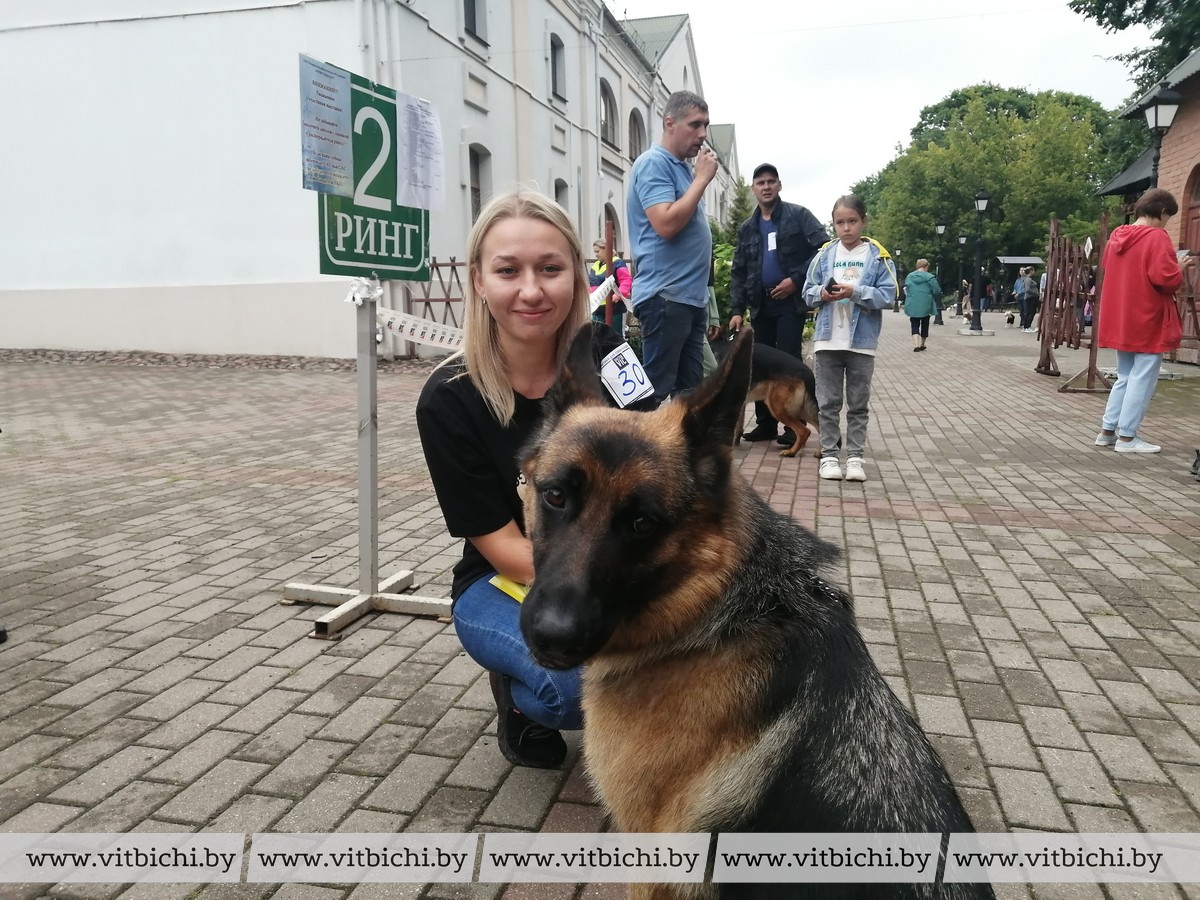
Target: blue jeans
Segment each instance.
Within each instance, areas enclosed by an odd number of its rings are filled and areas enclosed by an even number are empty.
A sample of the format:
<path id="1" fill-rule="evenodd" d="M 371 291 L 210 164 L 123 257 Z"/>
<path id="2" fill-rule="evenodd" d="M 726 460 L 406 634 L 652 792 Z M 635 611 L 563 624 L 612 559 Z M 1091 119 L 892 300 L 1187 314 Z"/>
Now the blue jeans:
<path id="1" fill-rule="evenodd" d="M 461 644 L 471 658 L 488 671 L 510 676 L 513 701 L 521 712 L 539 724 L 557 730 L 574 730 L 582 727 L 581 691 L 581 667 L 563 671 L 544 668 L 532 659 L 519 628 L 520 603 L 488 582 L 494 573 L 490 573 L 470 585 L 455 601 L 453 615 L 456 630 Z"/>
<path id="2" fill-rule="evenodd" d="M 695 306 L 667 300 L 656 294 L 640 302 L 634 310 L 641 324 L 643 345 L 643 366 L 654 387 L 654 398 L 660 402 L 675 393 L 696 387 L 703 378 L 703 346 L 706 336 L 708 306 Z"/>
<path id="3" fill-rule="evenodd" d="M 1135 437 L 1155 391 L 1162 360 L 1162 354 L 1117 351 L 1117 380 L 1110 393 L 1102 421 L 1102 430 L 1113 431 L 1123 437 Z"/>

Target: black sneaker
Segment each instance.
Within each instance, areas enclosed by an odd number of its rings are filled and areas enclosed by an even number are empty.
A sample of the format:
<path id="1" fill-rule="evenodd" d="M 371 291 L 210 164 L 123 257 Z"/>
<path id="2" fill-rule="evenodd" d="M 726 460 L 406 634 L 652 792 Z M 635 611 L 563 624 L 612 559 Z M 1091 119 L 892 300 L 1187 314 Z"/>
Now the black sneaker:
<path id="1" fill-rule="evenodd" d="M 560 766 L 567 754 L 567 746 L 559 731 L 542 726 L 526 716 L 516 709 L 511 696 L 511 677 L 490 672 L 489 681 L 496 703 L 498 716 L 497 734 L 499 748 L 505 758 L 515 765 L 527 767 L 552 768 Z"/>
<path id="2" fill-rule="evenodd" d="M 775 440 L 777 444 L 790 447 L 796 442 L 796 434 L 793 429 L 785 426 L 784 433 Z"/>
<path id="3" fill-rule="evenodd" d="M 770 440 L 776 439 L 778 433 L 776 425 L 767 426 L 759 423 L 753 430 L 742 434 L 744 440 L 752 442 Z"/>

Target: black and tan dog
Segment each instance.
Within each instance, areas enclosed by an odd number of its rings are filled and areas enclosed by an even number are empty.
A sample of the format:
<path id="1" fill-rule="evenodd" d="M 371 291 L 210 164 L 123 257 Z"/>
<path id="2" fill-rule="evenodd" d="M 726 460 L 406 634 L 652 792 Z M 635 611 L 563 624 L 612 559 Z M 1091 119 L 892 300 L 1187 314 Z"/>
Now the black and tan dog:
<path id="1" fill-rule="evenodd" d="M 815 398 L 815 378 L 811 369 L 802 361 L 779 349 L 755 342 L 753 347 L 750 383 L 746 402 L 764 402 L 773 417 L 790 429 L 796 436 L 794 443 L 780 452 L 782 457 L 794 457 L 802 451 L 810 436 L 809 424 L 816 430 L 818 421 L 818 410 Z M 714 354 L 720 363 L 728 356 L 733 343 L 733 338 L 716 342 Z M 735 426 L 736 443 L 741 441 L 742 423 L 739 418 Z M 814 455 L 820 456 L 819 446 Z"/>
<path id="2" fill-rule="evenodd" d="M 521 629 L 536 660 L 552 668 L 568 668 L 587 662 L 584 678 L 585 748 L 590 773 L 617 826 L 623 832 L 968 832 L 972 825 L 931 743 L 876 669 L 854 621 L 848 596 L 814 575 L 837 550 L 770 508 L 732 468 L 730 433 L 741 416 L 750 379 L 752 335 L 742 333 L 721 368 L 695 390 L 650 413 L 631 413 L 610 408 L 603 397 L 585 330 L 548 400 L 545 424 L 524 455 L 526 518 L 537 574 L 521 610 Z M 638 886 L 631 896 L 651 898 L 991 897 L 989 885 L 666 884 Z"/>

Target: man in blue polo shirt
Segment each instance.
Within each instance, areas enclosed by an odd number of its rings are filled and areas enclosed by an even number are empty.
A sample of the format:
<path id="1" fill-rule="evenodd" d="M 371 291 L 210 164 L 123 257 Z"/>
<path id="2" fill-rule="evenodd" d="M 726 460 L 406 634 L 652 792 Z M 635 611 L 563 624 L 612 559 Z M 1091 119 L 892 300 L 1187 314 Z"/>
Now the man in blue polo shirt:
<path id="1" fill-rule="evenodd" d="M 717 156 L 704 145 L 709 124 L 708 106 L 699 95 L 684 90 L 671 95 L 664 110 L 662 139 L 638 157 L 632 168 L 627 206 L 632 255 L 636 268 L 632 300 L 642 331 L 644 365 L 658 400 L 698 385 L 702 377 L 703 349 L 707 327 L 708 275 L 712 249 L 711 233 L 704 209 L 703 193 L 717 173 Z M 686 161 L 695 157 L 694 171 Z"/>

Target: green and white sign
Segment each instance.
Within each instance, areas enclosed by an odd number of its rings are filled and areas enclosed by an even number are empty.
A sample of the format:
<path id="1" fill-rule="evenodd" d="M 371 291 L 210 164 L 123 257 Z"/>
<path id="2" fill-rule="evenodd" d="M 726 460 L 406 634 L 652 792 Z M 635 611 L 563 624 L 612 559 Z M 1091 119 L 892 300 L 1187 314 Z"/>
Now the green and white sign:
<path id="1" fill-rule="evenodd" d="M 428 280 L 429 211 L 396 204 L 398 163 L 395 127 L 397 120 L 397 92 L 350 73 L 351 154 L 353 159 L 353 193 L 349 198 L 321 192 L 318 196 L 320 227 L 320 273 L 364 277 L 374 274 L 381 280 Z"/>

